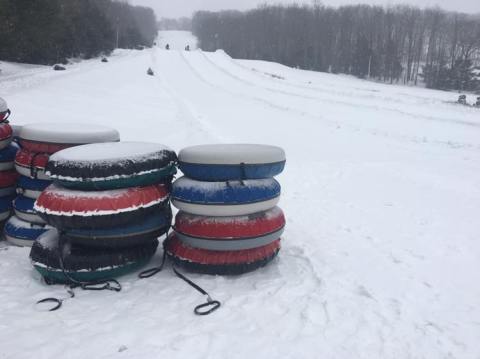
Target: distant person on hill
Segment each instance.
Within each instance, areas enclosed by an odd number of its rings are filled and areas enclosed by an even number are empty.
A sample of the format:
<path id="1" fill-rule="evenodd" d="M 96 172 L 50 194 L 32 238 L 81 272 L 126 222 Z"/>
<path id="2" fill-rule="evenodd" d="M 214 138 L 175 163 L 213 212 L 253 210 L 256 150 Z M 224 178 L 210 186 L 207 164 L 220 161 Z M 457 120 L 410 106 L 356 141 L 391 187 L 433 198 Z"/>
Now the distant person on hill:
<path id="1" fill-rule="evenodd" d="M 191 46 L 187 45 L 186 44 L 185 51 L 190 51 L 190 47 Z"/>
<path id="2" fill-rule="evenodd" d="M 460 104 L 465 105 L 467 104 L 466 99 L 466 95 L 460 95 L 457 102 Z"/>
<path id="3" fill-rule="evenodd" d="M 168 44 L 166 44 L 165 48 L 166 50 L 170 50 L 170 45 Z"/>
<path id="4" fill-rule="evenodd" d="M 476 100 L 475 106 L 480 108 L 480 95 L 478 98 L 477 96 L 477 102 Z"/>

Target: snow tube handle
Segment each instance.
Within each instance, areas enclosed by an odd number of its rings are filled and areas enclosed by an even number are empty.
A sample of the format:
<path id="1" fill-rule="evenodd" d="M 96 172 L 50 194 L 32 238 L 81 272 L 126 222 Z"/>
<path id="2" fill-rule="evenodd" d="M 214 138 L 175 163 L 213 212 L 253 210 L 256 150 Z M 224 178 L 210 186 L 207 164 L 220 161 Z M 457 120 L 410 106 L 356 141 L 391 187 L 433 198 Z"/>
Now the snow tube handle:
<path id="1" fill-rule="evenodd" d="M 36 302 L 37 306 L 38 304 L 47 303 L 55 303 L 56 305 L 49 309 L 48 312 L 52 312 L 57 310 L 61 308 L 64 301 L 75 297 L 75 294 L 72 289 L 67 289 L 67 293 L 69 294 L 69 297 L 61 299 L 52 297 L 43 299 Z"/>
<path id="2" fill-rule="evenodd" d="M 218 309 L 221 305 L 221 303 L 220 302 L 216 300 L 212 300 L 210 296 L 207 297 L 207 302 L 199 305 L 194 308 L 194 312 L 196 315 L 203 316 L 208 315 L 212 313 Z"/>
<path id="3" fill-rule="evenodd" d="M 8 110 L 0 114 L 1 115 L 3 115 L 3 119 L 0 122 L 5 123 L 9 123 L 8 118 L 9 118 L 11 114 L 11 110 L 10 109 L 6 109 Z"/>
<path id="4" fill-rule="evenodd" d="M 12 111 L 11 112 L 9 108 L 8 110 L 4 112 L 0 112 L 0 122 L 3 123 L 9 123 L 8 118 L 9 118 Z"/>
<path id="5" fill-rule="evenodd" d="M 48 312 L 52 312 L 57 310 L 60 309 L 63 303 L 63 300 L 56 298 L 46 298 L 36 302 L 36 304 L 49 303 L 56 303 L 56 305 L 49 309 Z"/>

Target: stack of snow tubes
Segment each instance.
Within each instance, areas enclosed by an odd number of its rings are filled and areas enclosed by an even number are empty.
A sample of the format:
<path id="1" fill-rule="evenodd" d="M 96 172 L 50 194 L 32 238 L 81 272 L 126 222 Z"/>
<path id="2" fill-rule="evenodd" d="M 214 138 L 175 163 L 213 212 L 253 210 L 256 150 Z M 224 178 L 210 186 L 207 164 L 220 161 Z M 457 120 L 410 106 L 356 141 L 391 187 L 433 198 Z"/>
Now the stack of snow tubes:
<path id="1" fill-rule="evenodd" d="M 117 142 L 86 145 L 67 149 L 50 156 L 45 173 L 55 182 L 41 193 L 34 207 L 41 219 L 57 229 L 41 236 L 35 243 L 30 254 L 34 267 L 50 282 L 57 283 L 93 282 L 114 278 L 137 269 L 146 264 L 156 251 L 159 237 L 168 231 L 171 225 L 172 214 L 169 202 L 169 195 L 172 179 L 176 172 L 176 153 L 162 145 L 150 143 L 130 142 Z"/>
<path id="2" fill-rule="evenodd" d="M 277 206 L 280 196 L 281 186 L 273 177 L 283 172 L 286 160 L 284 151 L 278 147 L 262 145 L 207 145 L 190 147 L 182 150 L 179 155 L 179 167 L 185 176 L 175 181 L 172 191 L 172 204 L 180 210 L 175 219 L 174 231 L 169 237 L 165 246 L 168 256 L 178 265 L 188 270 L 206 274 L 233 275 L 245 273 L 264 266 L 276 256 L 280 249 L 280 240 L 285 224 L 285 218 L 281 209 Z"/>
<path id="3" fill-rule="evenodd" d="M 17 175 L 14 166 L 14 161 L 18 146 L 12 142 L 13 136 L 13 131 L 8 121 L 10 111 L 6 102 L 4 99 L 0 98 L 0 226 L 2 229 L 11 214 L 12 206 L 12 202 L 15 197 L 15 188 L 17 179 Z"/>
<path id="4" fill-rule="evenodd" d="M 14 216 L 5 224 L 4 233 L 7 240 L 12 244 L 20 246 L 32 246 L 36 239 L 51 228 L 34 210 L 34 202 L 40 195 L 52 182 L 46 174 L 45 169 L 50 156 L 63 149 L 89 143 L 119 141 L 119 132 L 113 129 L 99 126 L 80 124 L 38 123 L 23 126 L 18 135 L 18 141 L 20 148 L 15 156 L 15 167 L 18 174 L 17 191 L 18 196 L 13 200 Z"/>

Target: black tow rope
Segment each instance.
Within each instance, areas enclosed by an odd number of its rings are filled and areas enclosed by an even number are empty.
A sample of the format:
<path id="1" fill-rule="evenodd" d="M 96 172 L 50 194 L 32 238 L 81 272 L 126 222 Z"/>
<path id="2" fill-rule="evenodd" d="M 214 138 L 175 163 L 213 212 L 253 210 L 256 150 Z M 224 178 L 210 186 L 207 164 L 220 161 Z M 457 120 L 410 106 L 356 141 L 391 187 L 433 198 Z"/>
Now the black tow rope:
<path id="1" fill-rule="evenodd" d="M 207 297 L 207 302 L 196 306 L 194 309 L 194 314 L 201 316 L 209 315 L 215 311 L 221 306 L 221 302 L 212 299 L 208 292 L 179 272 L 172 262 L 172 269 L 176 276 L 184 281 L 196 290 Z M 162 271 L 166 262 L 167 258 L 167 252 L 165 246 L 165 240 L 163 244 L 163 250 L 164 250 L 160 266 L 148 269 L 140 273 L 139 276 L 140 279 L 144 279 L 152 277 Z M 168 233 L 167 236 L 168 239 Z"/>
<path id="2" fill-rule="evenodd" d="M 65 269 L 63 254 L 65 242 L 60 238 L 64 237 L 60 235 L 58 254 L 61 269 L 63 274 L 67 281 L 72 284 L 66 286 L 67 292 L 71 297 L 61 299 L 52 297 L 43 299 L 36 302 L 36 304 L 49 303 L 55 303 L 55 306 L 47 310 L 50 312 L 55 311 L 61 308 L 64 301 L 75 297 L 74 289 L 79 288 L 86 291 L 99 291 L 108 290 L 116 292 L 120 292 L 122 288 L 121 284 L 115 279 L 109 279 L 98 281 L 83 282 L 75 279 L 70 276 Z M 45 279 L 47 285 L 52 285 L 57 283 Z"/>

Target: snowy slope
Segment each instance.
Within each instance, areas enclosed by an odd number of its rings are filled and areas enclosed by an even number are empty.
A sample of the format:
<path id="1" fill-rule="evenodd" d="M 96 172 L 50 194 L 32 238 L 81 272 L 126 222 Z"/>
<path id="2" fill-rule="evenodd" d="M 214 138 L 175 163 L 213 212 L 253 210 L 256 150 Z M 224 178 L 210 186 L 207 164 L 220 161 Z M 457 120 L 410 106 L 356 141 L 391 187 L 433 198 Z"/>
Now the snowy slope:
<path id="1" fill-rule="evenodd" d="M 189 34 L 174 32 L 170 40 L 165 32 L 156 50 L 117 52 L 106 65 L 94 59 L 73 65 L 62 75 L 41 68 L 18 72 L 19 80 L 0 81 L 0 95 L 7 98 L 13 111 L 12 123 L 54 121 L 96 123 L 117 127 L 123 139 L 161 142 L 178 151 L 184 146 L 203 143 L 254 142 L 275 144 L 286 148 L 288 169 L 278 179 L 283 186 L 282 206 L 288 222 L 279 259 L 265 269 L 244 276 L 232 278 L 190 275 L 224 305 L 212 317 L 194 317 L 192 307 L 204 299 L 167 270 L 152 279 L 139 281 L 133 275 L 120 279 L 125 288 L 121 293 L 77 291 L 77 298 L 66 302 L 61 312 L 41 313 L 32 303 L 46 296 L 66 296 L 64 288 L 43 286 L 28 260 L 28 250 L 10 247 L 0 251 L 0 342 L 0 358 L 167 358 L 480 358 L 480 286 L 477 279 L 480 266 L 480 111 L 448 103 L 457 99 L 455 93 L 378 84 L 347 77 L 296 70 L 275 63 L 233 60 L 223 53 L 164 51 L 162 41 L 181 44 L 192 40 Z M 156 77 L 145 76 L 147 67 L 155 69 Z"/>

